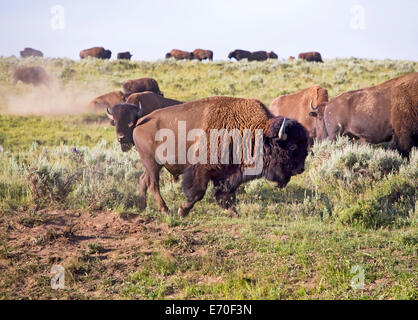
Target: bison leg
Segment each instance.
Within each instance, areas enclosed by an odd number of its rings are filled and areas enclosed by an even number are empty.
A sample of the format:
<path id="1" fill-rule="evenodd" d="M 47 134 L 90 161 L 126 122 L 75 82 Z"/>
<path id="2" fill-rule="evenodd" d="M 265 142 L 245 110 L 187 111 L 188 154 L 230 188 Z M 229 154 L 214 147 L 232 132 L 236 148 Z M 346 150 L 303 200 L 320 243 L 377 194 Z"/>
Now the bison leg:
<path id="1" fill-rule="evenodd" d="M 140 212 L 144 210 L 146 208 L 147 204 L 146 202 L 147 190 L 150 183 L 150 179 L 148 175 L 147 175 L 145 171 L 141 176 L 140 178 L 139 187 L 139 194 L 140 198 L 139 205 L 139 210 Z"/>
<path id="2" fill-rule="evenodd" d="M 218 189 L 215 194 L 215 197 L 219 206 L 223 208 L 228 210 L 229 214 L 230 217 L 234 216 L 238 217 L 239 215 L 235 208 L 236 197 L 235 192 L 222 192 L 224 191 Z"/>
<path id="3" fill-rule="evenodd" d="M 205 194 L 209 180 L 209 177 L 205 169 L 195 166 L 191 166 L 186 169 L 183 176 L 182 187 L 187 199 L 187 200 L 178 210 L 178 215 L 182 217 L 186 216 L 190 211 L 193 207 L 195 203 L 203 198 Z"/>

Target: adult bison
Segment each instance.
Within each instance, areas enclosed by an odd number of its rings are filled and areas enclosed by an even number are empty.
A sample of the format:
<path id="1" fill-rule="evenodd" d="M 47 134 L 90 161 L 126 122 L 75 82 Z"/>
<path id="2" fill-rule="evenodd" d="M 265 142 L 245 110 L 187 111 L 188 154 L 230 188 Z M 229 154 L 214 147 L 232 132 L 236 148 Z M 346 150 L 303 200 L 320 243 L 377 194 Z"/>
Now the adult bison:
<path id="1" fill-rule="evenodd" d="M 311 62 L 318 62 L 323 63 L 323 61 L 320 53 L 318 52 L 307 52 L 305 53 L 301 53 L 298 55 L 298 59 L 302 59 Z"/>
<path id="2" fill-rule="evenodd" d="M 22 51 L 20 51 L 20 55 L 22 58 L 31 57 L 31 56 L 36 57 L 43 57 L 43 53 L 41 51 L 31 48 L 24 48 L 24 50 Z"/>
<path id="3" fill-rule="evenodd" d="M 182 188 L 188 200 L 177 210 L 180 216 L 187 215 L 195 203 L 203 198 L 209 181 L 213 182 L 216 191 L 215 198 L 220 206 L 234 213 L 235 192 L 241 183 L 254 179 L 263 177 L 277 183 L 278 187 L 285 187 L 293 175 L 303 172 L 308 142 L 306 130 L 297 121 L 273 116 L 259 100 L 225 97 L 212 97 L 158 110 L 142 118 L 142 109 L 132 105 L 117 105 L 112 108 L 112 115 L 118 138 L 125 151 L 134 145 L 139 153 L 145 170 L 140 179 L 140 210 L 146 208 L 146 191 L 150 188 L 161 211 L 167 213 L 168 209 L 160 194 L 159 185 L 159 172 L 163 166 L 174 175 L 183 174 Z M 254 173 L 248 171 L 252 161 L 236 161 L 235 156 L 240 154 L 235 147 L 240 141 L 236 144 L 230 134 L 234 133 L 241 137 L 245 129 L 252 133 L 244 136 L 243 145 L 255 145 L 254 150 L 246 149 L 249 155 L 254 155 L 257 169 Z M 261 134 L 253 133 L 260 129 Z M 230 154 L 227 150 L 234 151 Z"/>
<path id="4" fill-rule="evenodd" d="M 31 84 L 35 86 L 45 85 L 48 86 L 51 81 L 50 77 L 43 67 L 37 66 L 31 67 L 20 67 L 14 70 L 12 75 L 12 79 L 13 85 L 16 85 L 18 81 L 20 81 L 26 84 Z"/>
<path id="5" fill-rule="evenodd" d="M 111 51 L 109 50 L 107 50 L 102 47 L 93 47 L 93 48 L 82 50 L 80 53 L 80 58 L 83 59 L 87 58 L 88 57 L 92 57 L 100 59 L 110 59 L 111 57 Z"/>
<path id="6" fill-rule="evenodd" d="M 252 53 L 249 51 L 237 49 L 229 53 L 228 58 L 230 59 L 234 58 L 238 61 L 243 59 L 247 59 L 248 61 L 252 61 Z"/>
<path id="7" fill-rule="evenodd" d="M 131 60 L 132 54 L 128 51 L 126 52 L 121 52 L 117 54 L 117 59 L 120 60 Z"/>
<path id="8" fill-rule="evenodd" d="M 303 125 L 308 132 L 310 145 L 313 145 L 314 138 L 316 137 L 316 129 L 315 119 L 310 115 L 312 103 L 317 106 L 323 107 L 326 102 L 328 102 L 328 92 L 326 89 L 319 86 L 314 86 L 292 94 L 284 95 L 278 97 L 272 101 L 268 108 L 273 115 L 277 116 L 281 116 L 294 119 Z"/>
<path id="9" fill-rule="evenodd" d="M 125 95 L 125 99 L 127 99 L 131 94 L 139 92 L 150 91 L 160 95 L 163 96 L 163 94 L 160 90 L 158 84 L 156 80 L 152 78 L 139 78 L 141 79 L 129 80 L 125 81 L 123 84 L 123 91 Z"/>
<path id="10" fill-rule="evenodd" d="M 177 100 L 165 98 L 160 95 L 149 91 L 145 92 L 135 93 L 130 95 L 126 100 L 126 103 L 132 105 L 141 106 L 142 112 L 142 117 L 158 109 L 166 107 L 176 105 L 184 103 Z M 110 116 L 110 112 L 111 111 L 107 110 L 108 116 Z"/>
<path id="11" fill-rule="evenodd" d="M 166 54 L 165 59 L 174 58 L 177 60 L 192 60 L 193 58 L 193 53 L 176 49 L 174 49 L 172 50 Z"/>
<path id="12" fill-rule="evenodd" d="M 358 139 L 362 142 L 373 143 L 379 143 L 390 141 L 389 147 L 396 149 L 404 156 L 408 156 L 411 148 L 418 145 L 418 73 L 416 72 L 399 77 L 390 80 L 378 85 L 344 93 L 332 99 L 322 108 L 312 106 L 311 114 L 315 119 L 316 132 L 319 140 L 327 138 L 334 140 L 340 135 L 347 135 Z"/>
<path id="13" fill-rule="evenodd" d="M 107 93 L 96 98 L 91 101 L 88 105 L 88 110 L 95 112 L 102 112 L 102 111 L 112 107 L 117 104 L 120 104 L 125 102 L 125 96 L 123 92 L 119 91 L 114 91 Z"/>
<path id="14" fill-rule="evenodd" d="M 213 61 L 213 51 L 209 50 L 199 49 L 195 49 L 192 53 L 194 59 L 201 61 L 207 59 L 210 61 Z"/>

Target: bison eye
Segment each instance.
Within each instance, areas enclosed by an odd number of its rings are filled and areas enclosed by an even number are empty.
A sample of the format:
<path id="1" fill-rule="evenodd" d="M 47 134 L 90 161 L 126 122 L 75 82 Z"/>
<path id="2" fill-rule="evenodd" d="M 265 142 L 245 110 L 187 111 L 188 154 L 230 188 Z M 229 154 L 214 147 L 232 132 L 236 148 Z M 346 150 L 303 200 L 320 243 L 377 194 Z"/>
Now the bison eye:
<path id="1" fill-rule="evenodd" d="M 290 152 L 291 151 L 293 151 L 297 149 L 297 145 L 293 144 L 289 147 Z"/>
<path id="2" fill-rule="evenodd" d="M 115 121 L 113 120 L 111 120 L 110 123 L 112 126 L 115 126 Z"/>

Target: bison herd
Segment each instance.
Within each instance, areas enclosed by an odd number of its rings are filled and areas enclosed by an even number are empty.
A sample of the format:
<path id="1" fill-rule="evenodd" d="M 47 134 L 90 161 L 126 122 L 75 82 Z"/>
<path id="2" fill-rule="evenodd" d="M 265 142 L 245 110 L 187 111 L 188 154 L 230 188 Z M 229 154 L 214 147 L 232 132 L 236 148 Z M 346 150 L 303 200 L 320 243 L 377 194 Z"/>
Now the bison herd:
<path id="1" fill-rule="evenodd" d="M 201 61 L 206 60 L 213 61 L 213 51 L 202 49 L 195 49 L 194 51 L 190 52 L 177 49 L 173 49 L 164 56 L 167 59 L 173 58 L 177 60 L 197 60 Z M 228 54 L 229 59 L 235 58 L 238 61 L 246 58 L 249 61 L 264 61 L 268 59 L 278 59 L 278 55 L 272 51 L 268 52 L 264 51 L 257 51 L 253 52 L 237 49 Z M 112 54 L 111 50 L 106 49 L 103 47 L 94 47 L 88 49 L 82 50 L 79 55 L 81 60 L 90 57 L 100 59 L 110 59 Z M 320 52 L 307 52 L 298 54 L 298 58 L 301 59 L 312 62 L 323 62 Z M 24 58 L 32 56 L 39 57 L 43 57 L 43 53 L 41 51 L 30 48 L 26 48 L 22 51 L 20 51 L 20 56 Z M 128 51 L 124 52 L 117 53 L 117 60 L 130 60 L 133 55 Z M 294 56 L 290 56 L 288 60 L 294 60 Z"/>
<path id="2" fill-rule="evenodd" d="M 141 211 L 146 207 L 146 195 L 148 188 L 152 193 L 160 210 L 165 213 L 169 211 L 160 193 L 159 171 L 164 167 L 177 179 L 179 175 L 183 175 L 182 185 L 187 201 L 177 210 L 180 216 L 187 215 L 195 203 L 203 198 L 209 182 L 213 182 L 217 203 L 232 214 L 237 214 L 234 206 L 236 189 L 244 182 L 263 177 L 283 188 L 292 177 L 304 171 L 305 160 L 314 141 L 328 139 L 335 141 L 338 136 L 348 136 L 362 143 L 378 143 L 389 142 L 388 147 L 398 150 L 402 156 L 408 157 L 412 148 L 418 146 L 418 73 L 411 73 L 374 86 L 344 93 L 329 100 L 327 89 L 317 86 L 308 88 L 296 93 L 278 97 L 267 107 L 257 100 L 217 96 L 189 102 L 164 98 L 156 81 L 149 78 L 129 80 L 123 84 L 123 91 L 110 93 L 92 100 L 95 110 L 105 110 L 116 130 L 116 135 L 124 153 L 135 146 L 141 158 L 144 170 L 139 182 Z M 225 147 L 218 141 L 226 141 L 226 150 L 233 151 L 235 147 L 229 133 L 235 129 L 242 133 L 246 129 L 262 131 L 261 143 L 262 157 L 260 170 L 254 174 L 245 174 L 248 163 L 233 161 L 232 152 L 226 162 L 212 161 L 212 156 L 221 157 L 218 149 Z M 206 145 L 203 150 L 212 155 L 200 154 L 202 149 L 196 147 L 210 135 L 213 130 L 225 130 L 228 140 L 216 140 L 215 144 Z M 181 156 L 182 149 L 197 153 L 199 161 L 192 161 Z M 162 130 L 173 132 L 172 141 L 157 138 Z M 251 136 L 252 154 L 256 152 L 255 133 Z M 182 146 L 180 142 L 182 136 L 188 138 Z M 158 151 L 164 144 L 166 149 L 163 154 Z M 200 130 L 205 134 L 197 135 L 195 130 Z M 180 123 L 186 123 L 182 130 Z"/>
<path id="3" fill-rule="evenodd" d="M 330 140 L 335 141 L 338 136 L 347 136 L 361 143 L 379 144 L 387 141 L 389 148 L 398 150 L 402 156 L 408 157 L 412 148 L 418 146 L 418 71 L 389 80 L 378 85 L 344 93 L 330 99 L 326 88 L 314 86 L 295 93 L 276 97 L 267 108 L 259 100 L 217 96 L 187 102 L 166 98 L 155 79 L 143 78 L 125 81 L 120 90 L 101 95 L 90 102 L 88 108 L 95 112 L 106 112 L 116 130 L 116 136 L 124 153 L 135 147 L 141 158 L 144 169 L 139 182 L 140 210 L 146 209 L 147 189 L 151 191 L 160 210 L 167 214 L 168 208 L 160 193 L 160 172 L 163 167 L 176 179 L 183 174 L 182 187 L 187 201 L 178 208 L 178 215 L 183 216 L 188 214 L 196 202 L 204 197 L 209 181 L 214 185 L 216 202 L 232 214 L 236 214 L 235 203 L 235 192 L 242 183 L 262 177 L 277 184 L 279 188 L 285 187 L 292 177 L 304 171 L 305 160 L 314 141 Z M 15 70 L 12 82 L 22 81 L 33 84 L 48 83 L 49 77 L 41 67 L 28 67 Z M 165 58 L 213 60 L 213 51 L 197 49 L 192 52 L 173 50 L 167 54 Z M 275 52 L 234 50 L 229 54 L 228 58 L 255 60 L 277 59 Z M 104 59 L 110 58 L 111 52 L 101 47 L 81 51 L 80 57 L 92 56 Z M 322 56 L 316 52 L 299 54 L 300 59 L 322 63 Z M 131 53 L 119 53 L 118 58 L 130 59 Z M 24 55 L 39 54 L 26 49 Z"/>

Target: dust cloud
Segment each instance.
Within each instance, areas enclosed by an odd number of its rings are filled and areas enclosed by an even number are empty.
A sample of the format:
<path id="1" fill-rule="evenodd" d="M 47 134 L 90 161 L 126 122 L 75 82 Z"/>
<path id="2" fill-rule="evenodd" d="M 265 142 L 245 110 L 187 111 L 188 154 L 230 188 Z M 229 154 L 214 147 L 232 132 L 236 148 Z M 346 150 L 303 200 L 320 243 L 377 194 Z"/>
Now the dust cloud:
<path id="1" fill-rule="evenodd" d="M 73 84 L 61 85 L 56 81 L 52 81 L 49 86 L 42 85 L 37 87 L 19 84 L 17 85 L 25 86 L 25 90 L 20 93 L 12 93 L 7 98 L 6 108 L 2 110 L 2 114 L 23 115 L 69 115 L 94 112 L 88 109 L 88 104 L 91 100 L 100 95 L 109 91 L 106 85 L 99 85 L 96 83 L 94 88 L 84 88 L 79 85 Z"/>

